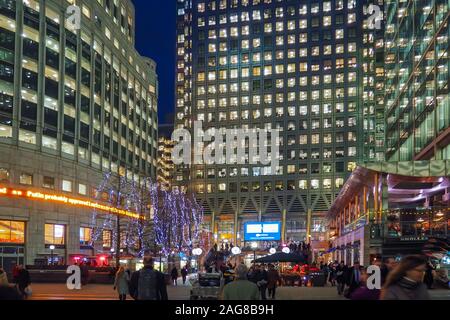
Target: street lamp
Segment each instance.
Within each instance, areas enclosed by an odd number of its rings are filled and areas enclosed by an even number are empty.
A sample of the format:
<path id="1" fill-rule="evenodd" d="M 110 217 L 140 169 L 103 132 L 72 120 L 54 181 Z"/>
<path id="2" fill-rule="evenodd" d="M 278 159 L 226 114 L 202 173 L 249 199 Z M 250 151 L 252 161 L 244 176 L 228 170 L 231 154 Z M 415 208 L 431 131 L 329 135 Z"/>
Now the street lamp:
<path id="1" fill-rule="evenodd" d="M 199 270 L 199 257 L 203 252 L 204 251 L 200 248 L 196 248 L 192 250 L 192 252 L 197 258 L 197 263 L 196 261 L 197 269 L 197 273 Z"/>
<path id="2" fill-rule="evenodd" d="M 55 249 L 55 246 L 54 245 L 50 245 L 49 247 L 51 251 L 51 265 L 53 265 L 53 253 Z"/>
<path id="3" fill-rule="evenodd" d="M 233 255 L 239 255 L 241 253 L 241 249 L 238 247 L 236 246 L 232 248 L 231 251 Z"/>
<path id="4" fill-rule="evenodd" d="M 251 245 L 252 250 L 253 248 L 254 258 L 254 265 L 256 262 L 256 249 L 258 246 L 257 242 L 252 242 Z"/>
<path id="5" fill-rule="evenodd" d="M 289 254 L 290 252 L 290 251 L 289 247 L 284 247 L 282 250 L 283 253 Z"/>
<path id="6" fill-rule="evenodd" d="M 275 254 L 276 253 L 276 249 L 274 248 L 270 248 L 269 253 L 271 254 Z"/>

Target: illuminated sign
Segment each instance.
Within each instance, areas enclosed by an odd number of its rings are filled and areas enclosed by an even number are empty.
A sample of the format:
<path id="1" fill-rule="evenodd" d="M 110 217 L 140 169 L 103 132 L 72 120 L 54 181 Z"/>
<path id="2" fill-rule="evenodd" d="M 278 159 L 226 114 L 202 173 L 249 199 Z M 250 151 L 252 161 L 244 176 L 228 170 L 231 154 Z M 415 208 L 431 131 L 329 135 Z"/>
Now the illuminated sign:
<path id="1" fill-rule="evenodd" d="M 244 241 L 279 241 L 281 238 L 281 222 L 247 222 L 244 226 Z"/>
<path id="2" fill-rule="evenodd" d="M 26 190 L 22 190 L 0 187 L 0 195 L 25 198 L 33 200 L 38 200 L 55 202 L 74 206 L 78 206 L 95 209 L 122 216 L 124 216 L 135 219 L 145 219 L 145 217 L 133 212 L 113 207 L 109 205 L 99 204 L 101 203 L 96 202 L 68 197 L 64 195 L 51 194 L 45 193 Z"/>

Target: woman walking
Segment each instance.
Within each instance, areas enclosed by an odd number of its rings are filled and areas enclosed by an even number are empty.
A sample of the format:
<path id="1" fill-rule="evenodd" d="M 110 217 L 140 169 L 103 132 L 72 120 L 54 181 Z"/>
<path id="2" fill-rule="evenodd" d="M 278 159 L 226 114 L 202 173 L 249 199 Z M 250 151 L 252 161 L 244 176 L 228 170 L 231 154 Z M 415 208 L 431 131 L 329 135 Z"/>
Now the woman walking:
<path id="1" fill-rule="evenodd" d="M 268 278 L 268 282 L 267 286 L 269 297 L 269 298 L 273 300 L 275 299 L 276 291 L 277 286 L 280 280 L 280 276 L 278 272 L 275 268 L 273 264 L 269 265 Z"/>
<path id="2" fill-rule="evenodd" d="M 423 256 L 415 255 L 404 257 L 398 266 L 390 272 L 381 293 L 381 300 L 429 300 L 430 298 L 426 286 L 423 281 L 427 266 L 427 261 Z"/>
<path id="3" fill-rule="evenodd" d="M 117 272 L 115 278 L 114 286 L 114 290 L 118 290 L 117 291 L 119 295 L 119 300 L 123 301 L 126 300 L 126 297 L 129 293 L 129 282 L 130 280 L 129 273 L 125 272 L 125 270 L 123 266 L 121 266 Z"/>

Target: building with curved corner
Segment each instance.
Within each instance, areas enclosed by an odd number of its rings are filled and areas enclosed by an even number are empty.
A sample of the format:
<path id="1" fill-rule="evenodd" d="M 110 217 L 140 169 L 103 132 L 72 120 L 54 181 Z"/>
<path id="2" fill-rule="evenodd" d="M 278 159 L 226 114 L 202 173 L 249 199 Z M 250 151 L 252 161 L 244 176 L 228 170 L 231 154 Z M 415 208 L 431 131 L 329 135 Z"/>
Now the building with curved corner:
<path id="1" fill-rule="evenodd" d="M 47 263 L 51 255 L 53 262 L 67 263 L 79 258 L 109 253 L 114 246 L 113 230 L 102 230 L 99 240 L 92 242 L 92 214 L 94 206 L 109 205 L 100 201 L 96 191 L 106 172 L 112 172 L 114 177 L 125 176 L 129 180 L 139 183 L 146 177 L 156 178 L 157 130 L 157 101 L 158 83 L 155 64 L 151 59 L 141 57 L 134 48 L 135 36 L 134 5 L 128 0 L 28 0 L 24 1 L 2 0 L 0 4 L 0 262 L 9 272 L 13 264 Z M 118 214 L 112 206 L 106 214 Z M 74 6 L 70 13 L 66 14 L 67 6 Z M 96 224 L 103 226 L 99 218 Z"/>

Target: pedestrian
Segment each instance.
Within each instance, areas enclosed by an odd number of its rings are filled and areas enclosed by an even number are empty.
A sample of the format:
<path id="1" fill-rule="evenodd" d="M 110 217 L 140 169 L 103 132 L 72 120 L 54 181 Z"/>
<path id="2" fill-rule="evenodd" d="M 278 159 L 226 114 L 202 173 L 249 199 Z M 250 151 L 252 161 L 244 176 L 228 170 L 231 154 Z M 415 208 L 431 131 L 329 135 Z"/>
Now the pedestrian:
<path id="1" fill-rule="evenodd" d="M 187 266 L 183 267 L 181 270 L 181 274 L 183 283 L 183 285 L 185 285 L 188 273 L 188 271 L 186 267 Z"/>
<path id="2" fill-rule="evenodd" d="M 344 261 L 341 261 L 340 265 L 337 266 L 336 270 L 336 274 L 337 290 L 339 295 L 341 295 L 343 294 L 346 282 L 346 279 L 348 267 L 344 264 Z"/>
<path id="3" fill-rule="evenodd" d="M 266 295 L 268 280 L 268 275 L 264 265 L 263 265 L 259 267 L 259 271 L 257 274 L 257 281 L 256 283 L 260 290 L 261 296 L 261 300 L 266 300 Z"/>
<path id="4" fill-rule="evenodd" d="M 355 261 L 353 267 L 349 268 L 345 277 L 346 279 L 346 283 L 348 287 L 345 291 L 344 295 L 346 298 L 350 298 L 350 296 L 353 291 L 360 286 L 360 276 L 361 278 L 360 270 L 360 266 L 359 261 Z"/>
<path id="5" fill-rule="evenodd" d="M 271 299 L 275 299 L 277 286 L 281 279 L 279 274 L 277 270 L 275 268 L 273 264 L 269 265 L 268 278 L 268 282 L 267 287 L 270 300 Z"/>
<path id="6" fill-rule="evenodd" d="M 17 280 L 17 286 L 20 294 L 26 299 L 32 290 L 29 287 L 31 283 L 29 273 L 24 266 L 20 265 L 19 268 Z"/>
<path id="7" fill-rule="evenodd" d="M 177 280 L 179 275 L 176 266 L 174 266 L 171 272 L 171 276 L 172 282 L 174 286 L 177 286 Z"/>
<path id="8" fill-rule="evenodd" d="M 423 282 L 424 275 L 427 267 L 427 260 L 423 256 L 417 255 L 411 255 L 403 258 L 398 266 L 394 270 L 390 272 L 381 293 L 381 300 L 429 300 L 430 298 L 426 286 Z"/>
<path id="9" fill-rule="evenodd" d="M 165 281 L 164 276 L 161 272 L 154 270 L 154 262 L 152 257 L 144 257 L 143 261 L 144 267 L 140 270 L 133 273 L 131 279 L 129 287 L 129 291 L 131 296 L 136 300 L 168 300 L 166 284 Z"/>
<path id="10" fill-rule="evenodd" d="M 114 290 L 118 290 L 117 291 L 119 295 L 119 300 L 124 301 L 126 300 L 126 297 L 129 293 L 129 283 L 130 279 L 129 275 L 125 270 L 125 268 L 121 266 L 117 272 L 115 276 L 114 286 Z"/>
<path id="11" fill-rule="evenodd" d="M 13 281 L 16 285 L 17 283 L 17 281 L 19 273 L 19 267 L 16 263 L 13 268 Z"/>
<path id="12" fill-rule="evenodd" d="M 9 287 L 9 284 L 7 275 L 3 268 L 0 265 L 0 287 Z"/>
<path id="13" fill-rule="evenodd" d="M 432 265 L 431 261 L 428 261 L 426 266 L 426 270 L 424 280 L 424 282 L 429 290 L 431 290 L 433 286 L 434 278 L 433 273 L 435 269 L 436 268 Z"/>
<path id="14" fill-rule="evenodd" d="M 259 300 L 260 296 L 260 292 L 257 285 L 247 279 L 248 269 L 243 263 L 237 266 L 235 273 L 235 280 L 225 285 L 223 291 L 222 296 L 223 300 Z"/>
<path id="15" fill-rule="evenodd" d="M 394 257 L 385 257 L 384 259 L 383 257 L 382 263 L 380 267 L 381 273 L 381 285 L 383 286 L 390 272 L 395 269 L 395 268 L 398 264 Z"/>
<path id="16" fill-rule="evenodd" d="M 367 283 L 368 275 L 364 267 L 360 266 L 360 281 L 357 287 L 350 293 L 349 298 L 352 300 L 379 300 L 380 294 L 380 290 L 378 289 L 370 289 L 367 287 Z"/>
<path id="17" fill-rule="evenodd" d="M 335 287 L 336 277 L 336 265 L 334 263 L 330 263 L 329 266 L 329 276 L 328 280 L 333 288 L 334 285 Z"/>

